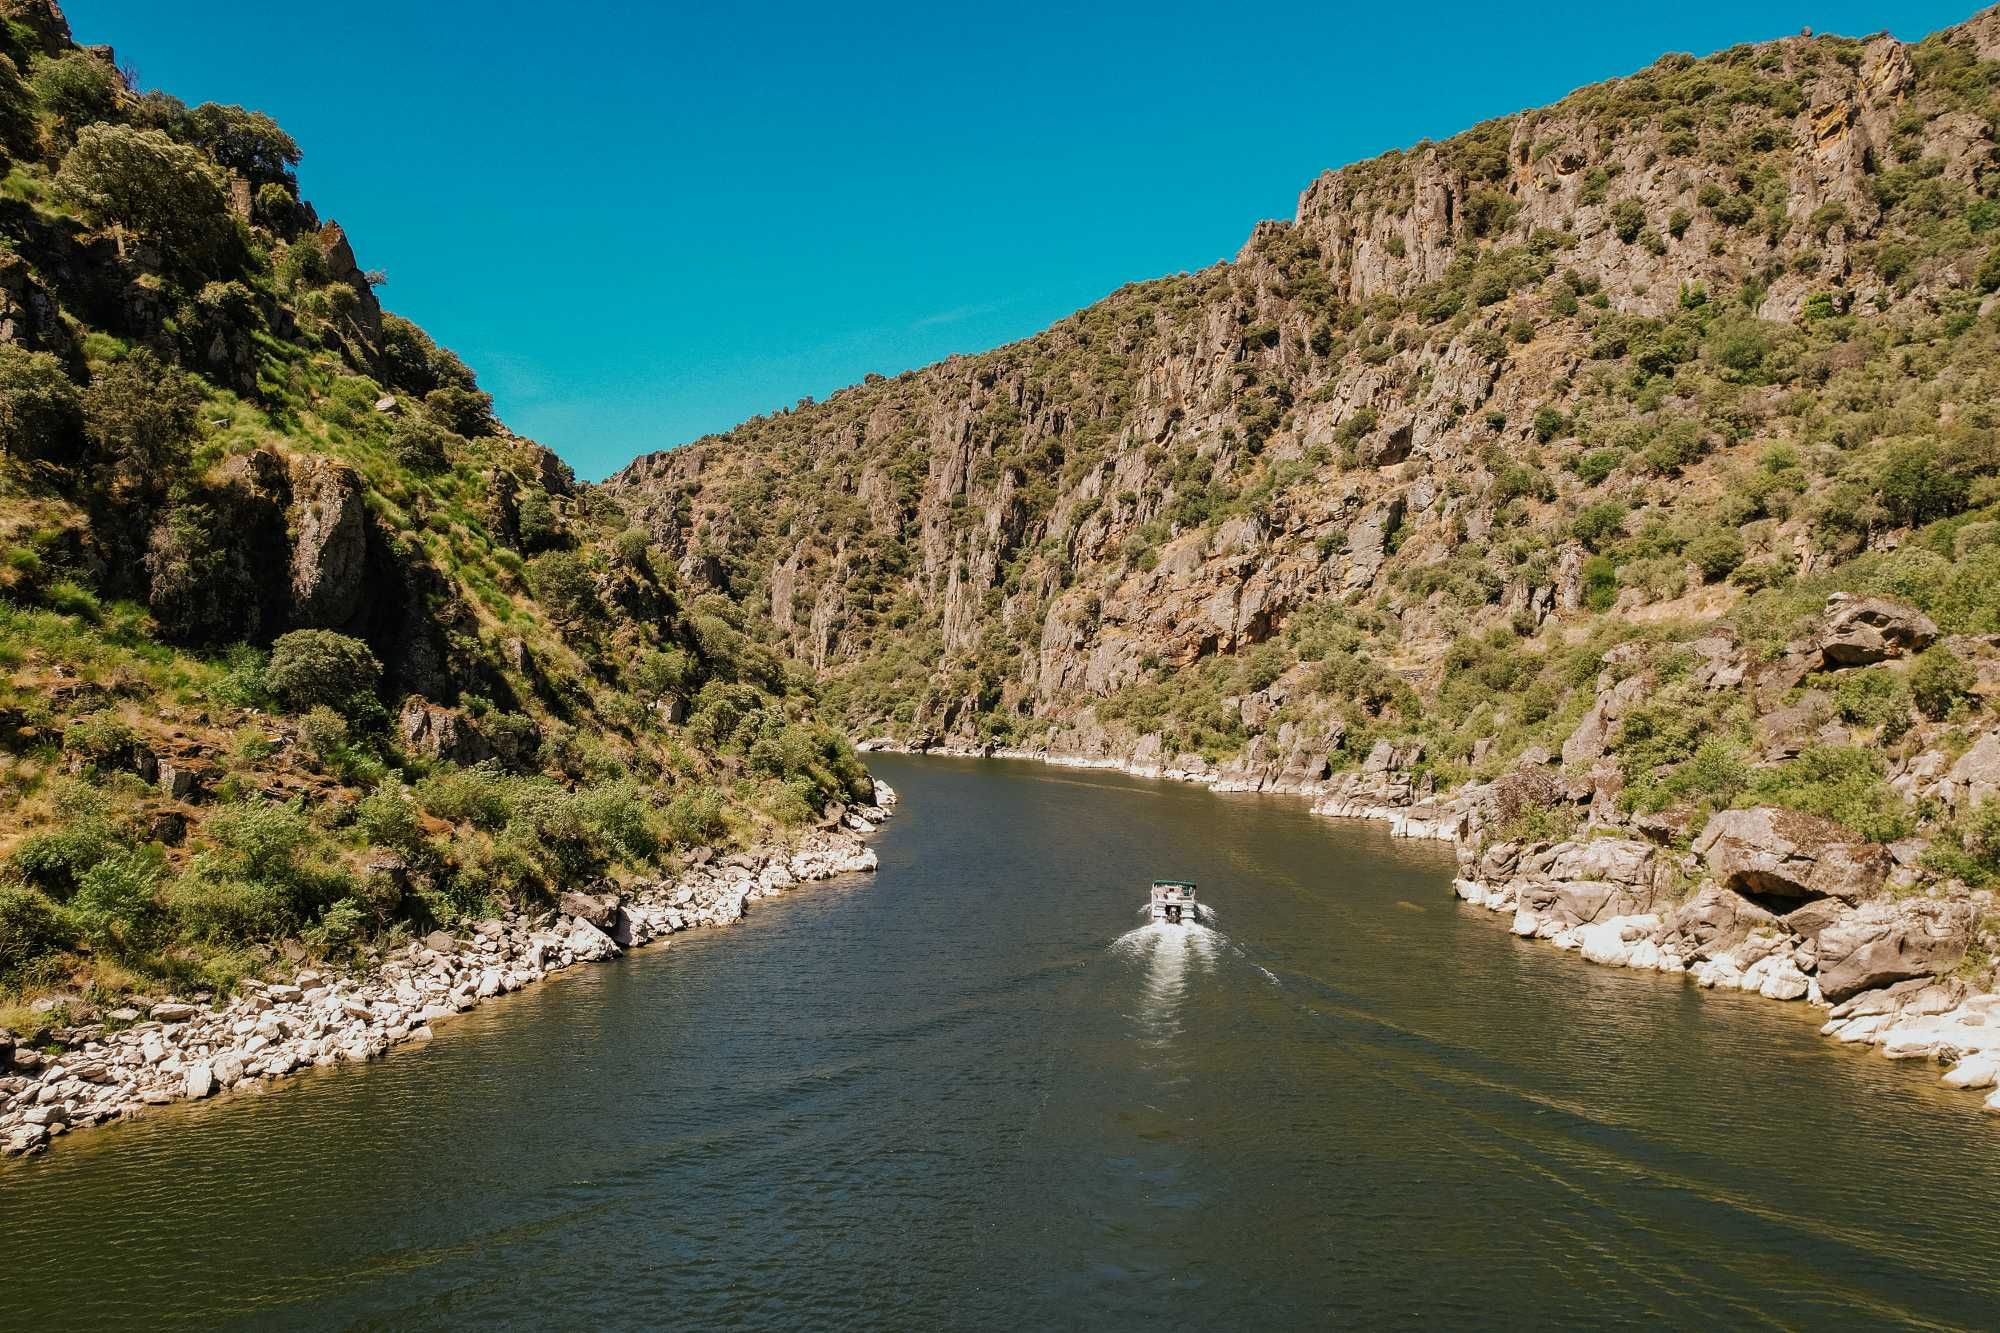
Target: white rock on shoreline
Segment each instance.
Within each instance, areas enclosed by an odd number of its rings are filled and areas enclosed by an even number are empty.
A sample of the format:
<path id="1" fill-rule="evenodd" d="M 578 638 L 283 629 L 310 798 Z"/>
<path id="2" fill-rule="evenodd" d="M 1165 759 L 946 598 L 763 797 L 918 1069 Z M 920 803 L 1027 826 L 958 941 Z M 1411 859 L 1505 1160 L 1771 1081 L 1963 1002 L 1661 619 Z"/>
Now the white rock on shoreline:
<path id="1" fill-rule="evenodd" d="M 220 1008 L 174 999 L 153 1004 L 143 1020 L 121 1030 L 77 1029 L 74 1043 L 52 1056 L 23 1047 L 0 1063 L 0 1154 L 37 1154 L 62 1133 L 140 1114 L 147 1107 L 206 1097 L 256 1080 L 282 1077 L 301 1069 L 369 1061 L 402 1042 L 430 1040 L 433 1024 L 581 962 L 602 961 L 685 929 L 733 924 L 751 899 L 769 897 L 796 885 L 877 868 L 876 853 L 861 840 L 884 822 L 897 798 L 892 788 L 877 781 L 873 805 L 849 807 L 835 827 L 808 834 L 795 846 L 700 858 L 677 878 L 562 898 L 598 919 L 555 911 L 480 921 L 462 938 L 436 931 L 357 977 L 302 971 L 290 983 L 243 982 L 239 996 Z"/>

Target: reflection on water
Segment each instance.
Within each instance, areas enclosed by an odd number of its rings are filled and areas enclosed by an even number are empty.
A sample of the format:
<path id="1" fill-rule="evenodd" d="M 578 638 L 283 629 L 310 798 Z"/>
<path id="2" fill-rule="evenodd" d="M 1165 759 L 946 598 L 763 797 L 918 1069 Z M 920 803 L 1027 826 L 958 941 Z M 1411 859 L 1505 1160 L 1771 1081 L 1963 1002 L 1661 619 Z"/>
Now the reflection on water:
<path id="1" fill-rule="evenodd" d="M 1504 921 L 1452 903 L 1446 850 L 1310 817 L 1299 804 L 1015 765 L 881 759 L 906 804 L 879 844 L 881 874 L 760 903 L 751 921 L 506 997 L 386 1061 L 75 1138 L 43 1161 L 0 1170 L 8 1328 L 621 1326 L 1107 1328 L 1405 1325 L 1986 1325 L 2000 1296 L 2000 1153 L 1973 1100 L 1939 1093 L 1921 1074 L 1820 1041 L 1806 1008 L 1696 992 L 1679 979 L 1597 968 L 1507 935 Z M 1132 903 L 1160 873 L 1196 879 L 1229 928 L 1132 922 Z"/>

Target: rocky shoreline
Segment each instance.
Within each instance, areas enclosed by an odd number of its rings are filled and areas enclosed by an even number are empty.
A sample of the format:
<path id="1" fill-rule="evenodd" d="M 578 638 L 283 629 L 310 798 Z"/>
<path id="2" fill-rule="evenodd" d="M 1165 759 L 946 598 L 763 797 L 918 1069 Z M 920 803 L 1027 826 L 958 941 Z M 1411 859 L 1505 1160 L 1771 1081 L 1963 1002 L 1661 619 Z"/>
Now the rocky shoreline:
<path id="1" fill-rule="evenodd" d="M 1929 1062 L 1947 1088 L 1988 1092 L 1984 1109 L 2000 1114 L 2000 996 L 1950 975 L 1970 947 L 1993 900 L 1990 890 L 1925 897 L 1909 850 L 1860 842 L 1838 824 L 1795 812 L 1765 808 L 1722 811 L 1682 853 L 1617 825 L 1588 825 L 1568 840 L 1529 844 L 1489 839 L 1499 802 L 1522 794 L 1504 792 L 1505 779 L 1435 796 L 1409 775 L 1412 757 L 1380 744 L 1357 771 L 1316 778 L 1246 763 L 1210 765 L 1187 755 L 1175 761 L 1007 747 L 915 746 L 880 738 L 863 743 L 863 750 L 1022 760 L 1209 786 L 1216 791 L 1280 794 L 1308 799 L 1315 815 L 1387 822 L 1392 836 L 1451 842 L 1460 867 L 1452 891 L 1470 905 L 1509 915 L 1512 933 L 1572 952 L 1591 963 L 1683 975 L 1703 989 L 1735 990 L 1827 1010 L 1821 1035 L 1873 1048 L 1888 1059 Z M 1528 799 L 1559 800 L 1557 792 L 1530 793 Z"/>
<path id="2" fill-rule="evenodd" d="M 403 1043 L 430 1039 L 433 1025 L 580 963 L 602 962 L 684 930 L 732 924 L 744 916 L 748 903 L 801 884 L 877 868 L 876 854 L 863 841 L 888 818 L 897 794 L 877 780 L 874 804 L 850 806 L 832 827 L 817 829 L 793 844 L 718 856 L 705 850 L 675 879 L 563 893 L 555 908 L 532 916 L 512 913 L 474 923 L 463 935 L 436 931 L 358 975 L 303 969 L 285 983 L 247 981 L 227 1004 L 200 997 L 133 1002 L 106 1015 L 110 1022 L 50 1030 L 23 1041 L 0 1040 L 0 1150 L 10 1157 L 40 1153 L 66 1132 L 139 1116 L 151 1107 L 203 1098 L 310 1068 L 371 1061 Z"/>

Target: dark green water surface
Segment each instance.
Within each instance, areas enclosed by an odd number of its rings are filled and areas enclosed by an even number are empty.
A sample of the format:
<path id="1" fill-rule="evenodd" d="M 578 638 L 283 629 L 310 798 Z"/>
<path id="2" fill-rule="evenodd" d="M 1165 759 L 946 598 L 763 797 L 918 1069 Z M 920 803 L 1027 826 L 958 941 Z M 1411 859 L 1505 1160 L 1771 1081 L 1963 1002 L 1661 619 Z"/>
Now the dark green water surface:
<path id="1" fill-rule="evenodd" d="M 693 935 L 498 1001 L 366 1070 L 329 1072 L 65 1140 L 47 1159 L 0 1168 L 0 1328 L 136 1327 L 1303 1328 L 1332 1324 L 1779 1327 L 2000 1322 L 2000 1127 L 1920 1072 L 1817 1039 L 1813 1010 L 1698 992 L 1681 980 L 1603 969 L 1507 935 L 1504 919 L 1455 904 L 1446 849 L 1308 816 L 1302 804 L 1014 764 L 877 758 L 905 804 L 878 842 L 882 871 L 761 903 L 739 928 Z M 1153 875 L 1197 878 L 1221 916 L 1214 932 L 1141 928 L 1135 911 Z"/>

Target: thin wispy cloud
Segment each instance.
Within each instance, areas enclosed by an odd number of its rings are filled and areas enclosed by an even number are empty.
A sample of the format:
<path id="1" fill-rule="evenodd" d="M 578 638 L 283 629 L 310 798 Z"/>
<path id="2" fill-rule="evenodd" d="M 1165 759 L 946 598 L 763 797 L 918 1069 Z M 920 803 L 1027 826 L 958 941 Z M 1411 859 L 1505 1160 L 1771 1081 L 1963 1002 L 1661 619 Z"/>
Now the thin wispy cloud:
<path id="1" fill-rule="evenodd" d="M 911 329 L 924 329 L 961 322 L 965 320 L 996 312 L 1018 303 L 1019 297 L 1010 297 L 1004 299 L 982 303 L 961 306 L 922 317 L 911 324 Z"/>

